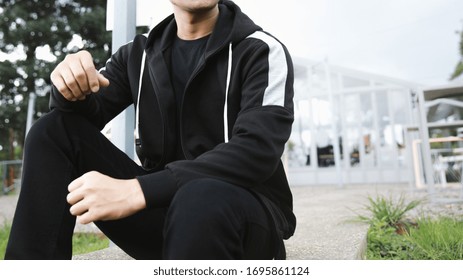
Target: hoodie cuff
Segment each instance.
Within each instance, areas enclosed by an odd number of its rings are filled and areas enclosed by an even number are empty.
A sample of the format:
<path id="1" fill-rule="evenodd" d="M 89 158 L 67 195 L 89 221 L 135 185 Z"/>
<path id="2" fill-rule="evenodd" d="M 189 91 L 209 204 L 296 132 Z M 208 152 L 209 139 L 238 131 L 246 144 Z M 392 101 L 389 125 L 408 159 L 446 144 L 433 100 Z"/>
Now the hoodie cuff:
<path id="1" fill-rule="evenodd" d="M 154 208 L 167 207 L 171 201 L 178 189 L 175 179 L 171 171 L 167 169 L 165 170 L 150 174 L 136 177 L 140 184 L 143 193 L 145 198 L 147 208 Z"/>

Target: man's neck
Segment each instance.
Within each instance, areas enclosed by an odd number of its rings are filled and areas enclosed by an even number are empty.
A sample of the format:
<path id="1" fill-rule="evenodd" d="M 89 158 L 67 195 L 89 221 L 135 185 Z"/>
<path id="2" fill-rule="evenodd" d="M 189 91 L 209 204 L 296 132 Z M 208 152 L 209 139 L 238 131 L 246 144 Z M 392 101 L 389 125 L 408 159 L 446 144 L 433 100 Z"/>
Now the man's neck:
<path id="1" fill-rule="evenodd" d="M 198 12 L 193 13 L 179 9 L 174 9 L 175 18 L 177 23 L 177 27 L 178 29 L 177 34 L 180 39 L 187 40 L 193 40 L 201 38 L 208 35 L 212 32 L 218 17 L 219 11 L 217 6 L 210 10 Z"/>

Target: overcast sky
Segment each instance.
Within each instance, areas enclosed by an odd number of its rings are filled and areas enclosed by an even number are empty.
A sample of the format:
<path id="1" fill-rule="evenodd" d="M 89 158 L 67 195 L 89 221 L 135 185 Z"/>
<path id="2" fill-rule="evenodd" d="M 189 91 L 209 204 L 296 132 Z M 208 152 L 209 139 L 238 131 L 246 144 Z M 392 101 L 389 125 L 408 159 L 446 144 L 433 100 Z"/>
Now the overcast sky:
<path id="1" fill-rule="evenodd" d="M 332 64 L 432 86 L 445 84 L 460 58 L 458 49 L 459 35 L 455 32 L 463 30 L 463 0 L 286 0 L 282 1 L 272 0 L 234 0 L 258 24 L 281 40 L 288 48 L 295 59 L 301 57 L 317 60 L 326 60 Z M 139 22 L 148 23 L 156 23 L 172 12 L 170 0 L 138 0 L 137 12 Z M 0 62 L 6 56 L 0 53 Z"/>
<path id="2" fill-rule="evenodd" d="M 317 60 L 326 59 L 333 64 L 429 85 L 438 85 L 446 83 L 460 56 L 458 50 L 459 37 L 455 32 L 463 29 L 463 0 L 286 0 L 282 1 L 272 0 L 234 0 L 239 6 L 258 24 L 277 37 L 287 46 L 294 57 L 299 56 Z M 156 22 L 171 12 L 170 0 L 139 0 L 139 17 L 153 17 Z"/>
<path id="3" fill-rule="evenodd" d="M 294 55 L 317 59 L 327 59 L 331 63 L 427 84 L 438 84 L 445 83 L 459 59 L 458 47 L 459 37 L 454 31 L 463 29 L 463 1 L 458 0 L 314 0 L 298 1 L 294 0 L 276 1 L 255 1 L 237 0 L 242 6 L 246 3 L 254 3 L 249 8 L 249 14 L 253 14 L 257 21 L 262 20 L 262 25 L 286 43 Z M 268 13 L 272 13 L 273 19 L 260 12 L 257 2 L 266 2 L 274 6 Z M 278 20 L 278 13 L 283 14 L 282 20 Z M 288 32 L 294 27 L 295 33 Z M 284 7 L 276 3 L 285 3 Z"/>

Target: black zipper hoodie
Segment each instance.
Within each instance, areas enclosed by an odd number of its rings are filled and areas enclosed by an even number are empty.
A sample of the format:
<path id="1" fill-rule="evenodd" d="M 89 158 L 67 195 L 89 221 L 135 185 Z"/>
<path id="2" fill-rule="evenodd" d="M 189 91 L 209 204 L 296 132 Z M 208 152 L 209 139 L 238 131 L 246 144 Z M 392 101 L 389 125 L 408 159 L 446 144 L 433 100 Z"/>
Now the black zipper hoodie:
<path id="1" fill-rule="evenodd" d="M 200 178 L 216 178 L 242 187 L 249 188 L 262 197 L 269 199 L 277 212 L 281 212 L 287 221 L 283 237 L 288 238 L 293 234 L 296 221 L 292 211 L 292 197 L 281 160 L 285 143 L 289 137 L 293 120 L 293 65 L 288 51 L 280 42 L 257 26 L 231 1 L 219 1 L 219 18 L 206 46 L 206 52 L 187 83 L 181 108 L 178 115 L 170 75 L 170 47 L 177 30 L 173 15 L 168 17 L 151 30 L 148 36 L 138 34 L 133 41 L 122 47 L 112 56 L 101 73 L 110 80 L 110 86 L 90 95 L 83 101 L 69 102 L 54 88 L 51 96 L 50 107 L 82 114 L 101 129 L 113 118 L 131 104 L 135 104 L 137 113 L 138 155 L 145 169 L 150 170 L 150 174 L 137 177 L 141 185 L 148 207 L 164 207 L 168 205 L 178 189 L 190 181 Z M 180 142 L 185 160 L 176 160 L 178 146 Z"/>

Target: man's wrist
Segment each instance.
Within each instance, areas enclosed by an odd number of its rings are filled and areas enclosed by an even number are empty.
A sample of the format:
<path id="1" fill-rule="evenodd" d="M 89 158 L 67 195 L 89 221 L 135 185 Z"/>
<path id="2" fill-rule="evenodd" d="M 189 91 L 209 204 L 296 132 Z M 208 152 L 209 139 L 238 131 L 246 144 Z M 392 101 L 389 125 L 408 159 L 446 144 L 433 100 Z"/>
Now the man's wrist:
<path id="1" fill-rule="evenodd" d="M 146 208 L 146 200 L 140 184 L 137 179 L 132 179 L 128 180 L 129 184 L 130 194 L 130 202 L 134 210 L 137 212 L 145 208 Z"/>

